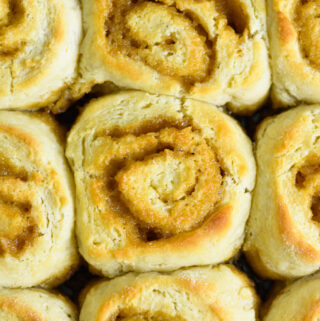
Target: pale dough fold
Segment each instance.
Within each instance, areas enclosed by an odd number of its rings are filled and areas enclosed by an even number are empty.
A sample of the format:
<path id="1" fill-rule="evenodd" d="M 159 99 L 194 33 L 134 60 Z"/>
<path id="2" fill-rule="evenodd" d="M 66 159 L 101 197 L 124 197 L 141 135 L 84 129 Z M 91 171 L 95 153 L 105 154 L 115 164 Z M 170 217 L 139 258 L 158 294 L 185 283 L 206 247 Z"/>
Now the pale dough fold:
<path id="1" fill-rule="evenodd" d="M 0 320 L 5 321 L 78 321 L 78 315 L 76 309 L 72 303 L 61 295 L 38 289 L 0 289 Z"/>
<path id="2" fill-rule="evenodd" d="M 73 86 L 77 76 L 77 67 L 80 43 L 82 31 L 80 6 L 77 0 L 0 0 L 0 109 L 29 110 L 47 106 L 57 112 L 67 107 L 73 99 Z"/>
<path id="3" fill-rule="evenodd" d="M 273 300 L 266 312 L 263 321 L 280 321 L 284 320 L 297 321 L 318 321 L 320 318 L 320 280 L 319 273 L 315 274 L 315 275 L 303 278 L 284 288 Z"/>
<path id="4" fill-rule="evenodd" d="M 80 314 L 80 321 L 111 321 L 115 320 L 124 321 L 201 321 L 253 321 L 257 320 L 258 299 L 251 281 L 234 267 L 230 265 L 222 265 L 213 268 L 209 267 L 195 268 L 177 271 L 169 274 L 152 273 L 140 274 L 133 273 L 107 281 L 102 281 L 85 291 L 86 295 Z"/>
<path id="5" fill-rule="evenodd" d="M 76 227 L 81 255 L 89 262 L 92 271 L 108 276 L 113 276 L 129 271 L 166 271 L 185 266 L 212 264 L 227 260 L 239 250 L 243 240 L 244 228 L 249 212 L 255 177 L 255 166 L 251 143 L 237 122 L 216 107 L 200 102 L 138 92 L 129 91 L 103 97 L 88 104 L 69 134 L 66 154 L 75 174 L 77 201 L 77 222 Z"/>
<path id="6" fill-rule="evenodd" d="M 272 118 L 268 118 L 261 124 L 257 133 L 256 146 L 257 172 L 257 183 L 253 195 L 252 207 L 247 230 L 247 237 L 244 248 L 249 260 L 257 272 L 264 277 L 278 279 L 294 278 L 309 274 L 320 268 L 320 163 L 319 159 L 320 149 L 320 105 L 301 106 Z"/>
<path id="7" fill-rule="evenodd" d="M 29 287 L 38 285 L 49 286 L 54 286 L 65 281 L 77 267 L 79 259 L 74 234 L 74 191 L 72 177 L 64 156 L 64 148 L 60 130 L 57 125 L 48 115 L 16 112 L 0 111 L 0 118 L 0 261 L 0 287 Z"/>
<path id="8" fill-rule="evenodd" d="M 297 106 L 303 102 L 309 104 L 320 103 L 320 0 L 268 0 L 268 13 L 271 62 L 273 82 L 272 91 L 272 98 L 275 107 L 280 107 Z"/>
<path id="9" fill-rule="evenodd" d="M 268 60 L 265 18 L 266 14 L 263 0 L 252 1 L 248 0 L 187 0 L 160 0 L 156 1 L 142 0 L 82 0 L 84 27 L 84 39 L 81 46 L 80 73 L 88 92 L 93 85 L 110 81 L 121 88 L 133 88 L 149 92 L 191 98 L 208 102 L 219 106 L 227 104 L 234 113 L 251 113 L 260 106 L 268 94 L 270 83 L 270 74 Z"/>

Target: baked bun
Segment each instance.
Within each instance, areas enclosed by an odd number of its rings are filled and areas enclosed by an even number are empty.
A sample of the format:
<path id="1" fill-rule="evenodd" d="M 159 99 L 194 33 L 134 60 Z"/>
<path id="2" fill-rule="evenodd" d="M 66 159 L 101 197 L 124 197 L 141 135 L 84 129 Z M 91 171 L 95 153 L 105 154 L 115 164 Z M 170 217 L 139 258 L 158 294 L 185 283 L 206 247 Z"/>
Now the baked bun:
<path id="1" fill-rule="evenodd" d="M 1 111 L 0 116 L 0 256 L 0 287 L 29 287 L 41 284 L 49 286 L 55 285 L 65 280 L 78 263 L 77 249 L 73 233 L 74 227 L 74 214 L 73 185 L 72 178 L 65 159 L 63 146 L 57 135 L 59 129 L 49 116 L 25 113 Z"/>
<path id="2" fill-rule="evenodd" d="M 111 81 L 120 87 L 140 89 L 149 92 L 192 98 L 220 105 L 228 103 L 232 111 L 238 113 L 249 113 L 256 109 L 263 101 L 269 91 L 270 79 L 266 41 L 265 10 L 264 1 L 234 0 L 223 1 L 219 0 L 188 1 L 182 0 L 82 0 L 84 25 L 84 39 L 82 43 L 80 69 L 82 76 L 89 85 Z"/>
<path id="3" fill-rule="evenodd" d="M 214 268 L 206 267 L 182 270 L 167 274 L 152 273 L 140 274 L 133 273 L 108 281 L 103 281 L 89 289 L 80 313 L 80 321 L 117 320 L 125 321 L 129 320 L 140 321 L 146 320 L 163 321 L 176 320 L 191 321 L 197 320 L 208 321 L 216 320 L 231 321 L 256 321 L 258 300 L 251 281 L 242 273 L 232 266 L 222 265 Z"/>
<path id="4" fill-rule="evenodd" d="M 53 108 L 53 104 L 57 104 L 57 109 L 62 108 L 69 103 L 71 87 L 76 75 L 77 62 L 82 29 L 80 8 L 77 0 L 1 0 L 0 5 L 0 62 L 1 66 L 0 77 L 0 109 L 33 109 L 46 106 Z"/>
<path id="5" fill-rule="evenodd" d="M 5 321 L 74 321 L 78 320 L 75 307 L 66 299 L 63 296 L 54 294 L 40 289 L 0 289 L 0 320 Z"/>
<path id="6" fill-rule="evenodd" d="M 262 321 L 280 321 L 284 320 L 301 321 L 299 320 L 308 321 L 316 321 L 320 319 L 320 280 L 319 273 L 315 275 L 303 278 L 293 283 L 282 290 L 275 298 L 270 305 Z"/>
<path id="7" fill-rule="evenodd" d="M 236 121 L 213 106 L 204 103 L 132 91 L 110 95 L 91 102 L 86 108 L 69 134 L 67 145 L 67 155 L 75 175 L 77 195 L 77 234 L 81 253 L 95 271 L 111 277 L 127 271 L 162 271 L 173 270 L 183 266 L 211 264 L 221 262 L 233 256 L 242 244 L 245 224 L 248 216 L 255 176 L 255 165 L 250 142 Z"/>
<path id="8" fill-rule="evenodd" d="M 275 107 L 290 106 L 295 106 L 301 102 L 311 103 L 320 103 L 320 40 L 319 36 L 320 30 L 320 0 L 268 0 L 269 6 L 269 25 L 270 43 L 271 61 L 273 76 L 273 84 L 272 95 Z"/>
<path id="9" fill-rule="evenodd" d="M 298 277 L 309 274 L 320 268 L 320 164 L 319 160 L 320 148 L 320 105 L 302 106 L 263 121 L 257 133 L 257 143 L 256 154 L 258 170 L 256 187 L 253 196 L 253 203 L 247 233 L 247 240 L 244 248 L 251 263 L 260 275 L 270 278 L 281 279 Z"/>

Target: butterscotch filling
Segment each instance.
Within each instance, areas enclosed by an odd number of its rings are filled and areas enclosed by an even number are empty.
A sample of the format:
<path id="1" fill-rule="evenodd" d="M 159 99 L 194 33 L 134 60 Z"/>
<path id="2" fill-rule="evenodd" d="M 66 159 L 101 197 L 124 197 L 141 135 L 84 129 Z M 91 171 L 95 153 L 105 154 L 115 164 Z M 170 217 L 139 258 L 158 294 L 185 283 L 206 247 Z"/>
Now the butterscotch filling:
<path id="1" fill-rule="evenodd" d="M 28 180 L 28 175 L 25 171 L 20 169 L 15 166 L 4 156 L 0 155 L 0 222 L 0 256 L 7 254 L 14 256 L 19 255 L 24 249 L 30 245 L 39 234 L 37 225 L 32 214 L 32 206 L 28 198 L 28 194 L 27 187 L 24 186 Z"/>
<path id="2" fill-rule="evenodd" d="M 161 312 L 157 312 L 152 314 L 150 313 L 135 313 L 135 311 L 130 311 L 130 313 L 120 313 L 117 317 L 112 320 L 117 321 L 173 321 L 171 320 L 180 321 L 185 321 L 185 319 L 181 317 L 176 315 L 174 316 Z"/>
<path id="3" fill-rule="evenodd" d="M 320 196 L 319 183 L 318 183 L 320 176 L 320 164 L 312 162 L 312 156 L 310 160 L 304 165 L 300 168 L 296 174 L 296 178 L 295 182 L 298 189 L 302 190 L 309 195 L 310 199 L 310 207 L 312 214 L 312 220 L 316 222 L 320 223 Z"/>
<path id="4" fill-rule="evenodd" d="M 172 127 L 159 129 L 159 131 L 140 134 L 123 133 L 123 136 L 111 137 L 101 137 L 101 144 L 96 152 L 97 156 L 93 159 L 88 169 L 92 179 L 91 191 L 97 205 L 102 212 L 110 211 L 114 215 L 121 218 L 127 222 L 126 226 L 133 226 L 140 239 L 147 242 L 189 231 L 197 227 L 213 212 L 216 202 L 220 199 L 222 179 L 221 170 L 213 150 L 201 136 L 189 126 L 183 128 L 176 124 L 178 128 Z M 162 125 L 168 124 L 163 120 Z M 145 128 L 141 127 L 144 133 Z"/>
<path id="5" fill-rule="evenodd" d="M 217 35 L 211 35 L 199 17 L 196 9 L 197 1 L 186 2 L 166 0 L 153 1 L 139 0 L 119 0 L 110 2 L 111 8 L 106 19 L 105 26 L 107 40 L 110 46 L 111 54 L 116 55 L 120 53 L 151 67 L 159 73 L 173 77 L 185 84 L 205 81 L 212 72 L 215 58 L 215 43 Z M 207 10 L 211 11 L 213 16 L 209 19 L 214 20 L 214 11 L 226 24 L 221 24 L 216 28 L 230 26 L 235 34 L 242 34 L 246 28 L 248 23 L 247 16 L 238 0 L 218 1 L 214 4 L 207 0 Z"/>
<path id="6" fill-rule="evenodd" d="M 297 18 L 299 30 L 299 40 L 302 47 L 303 52 L 306 58 L 313 64 L 318 67 L 320 67 L 320 0 L 315 0 L 311 1 L 304 2 L 298 6 L 297 11 Z"/>

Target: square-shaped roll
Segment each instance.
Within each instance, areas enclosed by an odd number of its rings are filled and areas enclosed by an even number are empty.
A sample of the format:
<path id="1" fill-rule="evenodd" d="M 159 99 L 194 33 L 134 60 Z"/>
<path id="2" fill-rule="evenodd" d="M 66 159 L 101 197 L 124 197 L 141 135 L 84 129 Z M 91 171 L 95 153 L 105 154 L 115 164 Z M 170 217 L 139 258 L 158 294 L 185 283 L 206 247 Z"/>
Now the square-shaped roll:
<path id="1" fill-rule="evenodd" d="M 263 277 L 277 279 L 287 279 L 300 277 L 314 272 L 320 268 L 320 119 L 320 105 L 310 105 L 297 107 L 277 116 L 264 120 L 258 129 L 256 143 L 257 175 L 257 181 L 253 196 L 251 212 L 247 229 L 247 236 L 244 249 L 250 262 L 258 273 Z"/>
<path id="2" fill-rule="evenodd" d="M 218 105 L 228 104 L 232 111 L 238 113 L 250 113 L 262 103 L 268 92 L 270 84 L 270 75 L 268 61 L 264 1 L 234 0 L 223 1 L 219 0 L 160 0 L 156 1 L 146 0 L 83 0 L 84 39 L 81 46 L 80 72 L 89 88 L 93 85 L 110 81 L 122 88 L 132 88 L 150 92 L 198 99 Z"/>
<path id="3" fill-rule="evenodd" d="M 77 267 L 79 260 L 74 232 L 74 185 L 69 167 L 64 155 L 64 143 L 61 129 L 47 114 L 13 112 L 1 111 L 0 116 L 0 287 L 30 287 L 40 285 L 53 286 L 65 281 Z"/>
<path id="4" fill-rule="evenodd" d="M 320 0 L 268 0 L 268 25 L 270 40 L 270 46 L 272 73 L 273 77 L 272 96 L 275 107 L 297 106 L 300 102 L 311 103 L 320 103 L 320 40 L 319 36 L 320 30 Z"/>
<path id="5" fill-rule="evenodd" d="M 161 271 L 172 270 L 185 266 L 219 263 L 228 259 L 237 252 L 243 241 L 244 229 L 250 207 L 251 193 L 255 178 L 255 164 L 250 141 L 236 121 L 213 106 L 199 102 L 131 91 L 118 93 L 95 100 L 88 104 L 69 134 L 67 145 L 67 156 L 73 169 L 76 181 L 77 209 L 76 229 L 81 254 L 89 263 L 95 272 L 111 277 L 129 271 Z"/>
<path id="6" fill-rule="evenodd" d="M 253 284 L 246 276 L 231 265 L 221 265 L 215 268 L 209 267 L 195 268 L 177 271 L 169 274 L 151 273 L 140 274 L 132 273 L 114 279 L 110 281 L 101 281 L 85 290 L 86 294 L 80 314 L 80 321 L 95 321 L 102 320 L 109 321 L 113 320 L 126 321 L 132 320 L 137 321 L 168 321 L 172 320 L 179 321 L 214 321 L 218 320 L 231 321 L 257 321 L 257 310 L 259 301 L 254 289 Z"/>

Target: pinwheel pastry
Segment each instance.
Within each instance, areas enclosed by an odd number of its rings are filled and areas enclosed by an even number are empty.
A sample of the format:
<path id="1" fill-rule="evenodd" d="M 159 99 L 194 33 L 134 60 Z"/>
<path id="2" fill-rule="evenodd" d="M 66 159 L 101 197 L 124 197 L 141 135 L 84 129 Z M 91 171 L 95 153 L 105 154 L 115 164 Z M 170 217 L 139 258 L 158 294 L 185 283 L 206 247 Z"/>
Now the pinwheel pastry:
<path id="1" fill-rule="evenodd" d="M 60 295 L 58 295 L 39 289 L 0 289 L 0 320 L 5 321 L 77 321 L 78 319 L 75 307 L 66 299 Z"/>
<path id="2" fill-rule="evenodd" d="M 320 30 L 320 0 L 268 0 L 269 6 L 269 23 L 271 61 L 273 76 L 273 84 L 272 95 L 274 103 L 276 107 L 287 106 L 297 106 L 299 102 L 314 103 L 320 103 L 320 40 L 319 36 Z"/>
<path id="3" fill-rule="evenodd" d="M 109 80 L 120 87 L 140 89 L 148 92 L 193 98 L 221 105 L 228 103 L 231 110 L 237 113 L 249 113 L 256 109 L 264 100 L 269 90 L 270 78 L 266 41 L 265 8 L 263 0 L 250 1 L 246 0 L 159 0 L 155 1 L 145 0 L 82 0 L 84 25 L 84 38 L 81 49 L 80 73 L 89 87 Z"/>
<path id="4" fill-rule="evenodd" d="M 103 97 L 89 103 L 69 134 L 67 145 L 67 156 L 74 171 L 77 197 L 77 234 L 81 253 L 91 266 L 93 271 L 111 277 L 127 271 L 162 271 L 173 270 L 183 266 L 211 264 L 221 262 L 233 256 L 242 244 L 245 224 L 248 216 L 255 176 L 255 165 L 250 142 L 237 122 L 213 106 L 190 100 L 183 101 L 177 98 L 129 91 Z"/>
<path id="5" fill-rule="evenodd" d="M 65 159 L 62 142 L 59 137 L 59 129 L 49 116 L 27 113 L 0 111 L 0 118 L 0 260 L 0 287 L 28 287 L 39 285 L 53 286 L 65 280 L 78 264 L 78 257 L 74 234 L 74 214 L 73 187 L 72 178 Z"/>
<path id="6" fill-rule="evenodd" d="M 254 191 L 252 208 L 248 226 L 246 243 L 244 248 L 250 261 L 261 276 L 278 279 L 293 278 L 309 274 L 320 268 L 320 125 L 320 106 L 314 105 L 312 106 L 301 106 L 264 121 L 257 132 L 257 146 L 256 150 L 257 168 L 257 183 Z"/>
<path id="7" fill-rule="evenodd" d="M 269 306 L 262 321 L 280 321 L 284 320 L 297 321 L 316 321 L 320 319 L 320 280 L 319 273 L 315 275 L 303 278 L 293 283 L 282 290 L 274 299 L 271 303 L 268 303 Z"/>
<path id="8" fill-rule="evenodd" d="M 46 106 L 55 107 L 57 111 L 70 103 L 72 85 L 76 77 L 77 63 L 82 30 L 81 21 L 81 11 L 77 0 L 0 0 L 0 7 L 0 109 L 33 109 Z"/>
<path id="9" fill-rule="evenodd" d="M 122 321 L 167 321 L 171 320 L 180 321 L 192 321 L 196 320 L 207 321 L 221 320 L 226 321 L 256 321 L 258 300 L 251 282 L 244 274 L 236 270 L 233 266 L 222 265 L 214 268 L 207 267 L 187 269 L 174 272 L 170 274 L 151 273 L 139 274 L 131 273 L 109 281 L 103 281 L 86 290 L 87 291 L 80 315 L 80 321 L 96 321 L 100 320 L 109 321 L 117 320 Z"/>

